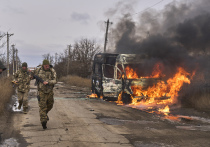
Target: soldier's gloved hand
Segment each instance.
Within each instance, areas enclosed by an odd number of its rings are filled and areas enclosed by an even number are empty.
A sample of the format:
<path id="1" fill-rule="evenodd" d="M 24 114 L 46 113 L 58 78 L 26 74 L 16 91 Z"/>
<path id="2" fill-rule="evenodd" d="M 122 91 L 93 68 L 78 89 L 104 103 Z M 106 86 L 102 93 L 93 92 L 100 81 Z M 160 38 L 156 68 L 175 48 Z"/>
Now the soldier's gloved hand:
<path id="1" fill-rule="evenodd" d="M 46 81 L 44 81 L 43 84 L 46 85 L 49 83 Z"/>

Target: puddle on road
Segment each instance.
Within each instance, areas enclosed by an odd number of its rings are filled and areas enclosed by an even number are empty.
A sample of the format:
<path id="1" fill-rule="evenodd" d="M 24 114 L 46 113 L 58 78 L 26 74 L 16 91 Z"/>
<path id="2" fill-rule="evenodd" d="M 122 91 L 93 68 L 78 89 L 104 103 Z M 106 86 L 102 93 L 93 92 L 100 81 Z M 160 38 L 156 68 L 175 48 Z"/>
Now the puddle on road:
<path id="1" fill-rule="evenodd" d="M 135 107 L 128 105 L 124 105 L 132 108 L 141 110 L 148 113 L 153 113 L 157 114 L 157 116 L 164 120 L 167 120 L 173 123 L 182 123 L 187 124 L 188 122 L 196 124 L 200 124 L 198 125 L 190 125 L 176 126 L 177 129 L 191 130 L 206 131 L 210 131 L 210 125 L 207 124 L 210 124 L 210 120 L 209 118 L 205 118 L 196 116 L 193 116 L 179 115 L 167 114 L 165 115 L 157 111 L 157 107 L 155 110 L 153 106 L 152 109 L 147 109 L 150 107 L 143 107 L 145 106 L 139 107 Z M 125 123 L 126 122 L 138 123 L 142 124 L 151 123 L 151 120 L 150 122 L 146 121 L 145 122 L 139 121 L 120 120 L 116 119 L 106 118 L 102 118 L 98 120 L 100 120 L 105 123 L 112 125 L 120 125 Z M 200 125 L 201 124 L 203 125 Z"/>
<path id="2" fill-rule="evenodd" d="M 99 118 L 99 120 L 109 125 L 121 125 L 125 123 L 117 119 L 111 118 Z"/>
<path id="3" fill-rule="evenodd" d="M 87 98 L 73 97 L 54 97 L 54 100 L 69 100 L 67 99 L 76 100 L 91 100 Z M 31 98 L 30 101 L 37 101 L 37 98 Z"/>
<path id="4" fill-rule="evenodd" d="M 186 130 L 192 130 L 205 131 L 210 131 L 210 126 L 176 126 L 176 128 Z"/>
<path id="5" fill-rule="evenodd" d="M 16 101 L 12 108 L 12 111 L 15 112 L 19 112 L 23 111 L 23 110 L 22 106 L 20 110 L 18 108 L 19 103 L 17 102 L 19 101 Z"/>
<path id="6" fill-rule="evenodd" d="M 210 125 L 210 119 L 200 117 L 194 116 L 190 116 L 190 118 L 194 119 L 192 120 L 197 120 L 202 122 L 205 123 L 209 123 Z"/>
<path id="7" fill-rule="evenodd" d="M 18 99 L 17 94 L 13 95 L 12 96 L 12 102 L 9 106 L 9 109 L 12 109 L 13 112 L 19 112 L 23 111 L 23 107 L 22 105 L 20 111 L 18 108 L 19 102 L 18 104 Z M 28 99 L 29 100 L 33 99 L 32 98 L 33 95 L 34 97 L 37 93 L 37 89 L 30 89 Z"/>
<path id="8" fill-rule="evenodd" d="M 210 124 L 210 119 L 196 116 L 177 115 L 169 114 L 165 114 L 165 115 L 157 111 L 158 107 L 151 107 L 152 109 L 148 109 L 151 108 L 147 106 L 138 106 L 138 107 L 130 105 L 124 105 L 126 106 L 141 110 L 148 113 L 153 113 L 158 114 L 156 115 L 162 119 L 168 120 L 169 121 L 173 123 L 175 122 L 176 123 L 184 123 L 182 122 L 186 123 L 188 122 L 197 123 L 204 124 L 201 126 L 178 126 L 176 127 L 180 129 L 191 130 L 195 130 L 206 131 L 210 131 L 210 126 L 206 125 L 209 124 Z"/>
<path id="9" fill-rule="evenodd" d="M 204 118 L 203 117 L 191 116 L 177 115 L 168 115 L 161 118 L 166 119 L 167 119 L 167 120 L 180 122 L 183 121 L 199 121 L 203 123 L 209 123 L 210 125 L 210 119 Z"/>
<path id="10" fill-rule="evenodd" d="M 138 120 L 122 120 L 114 118 L 99 118 L 99 120 L 107 124 L 112 125 L 121 125 L 129 123 L 129 124 L 133 123 L 131 124 L 149 124 L 149 123 L 153 124 L 156 123 L 152 121 Z"/>
<path id="11" fill-rule="evenodd" d="M 88 98 L 84 98 L 74 97 L 56 97 L 53 99 L 57 100 L 55 99 L 68 99 L 81 100 L 88 100 Z"/>
<path id="12" fill-rule="evenodd" d="M 8 139 L 7 139 L 1 144 L 0 145 L 2 147 L 19 147 L 19 144 L 16 139 L 12 138 Z"/>
<path id="13" fill-rule="evenodd" d="M 12 98 L 13 104 L 12 104 L 8 107 L 11 107 L 12 111 L 15 112 L 21 112 L 23 108 L 21 107 L 20 111 L 18 108 L 18 104 L 19 106 L 17 95 L 13 95 Z"/>
<path id="14" fill-rule="evenodd" d="M 204 123 L 210 124 L 210 119 L 200 117 L 194 116 L 187 116 L 179 115 L 175 116 L 171 115 L 169 116 L 165 116 L 164 119 L 166 119 L 170 121 L 179 122 L 191 122 L 195 121 L 196 123 L 200 122 L 201 124 Z M 176 126 L 177 129 L 190 130 L 206 131 L 210 131 L 210 125 L 185 125 L 183 126 Z"/>
<path id="15" fill-rule="evenodd" d="M 145 143 L 142 141 L 135 141 L 134 144 L 135 147 L 175 147 L 173 145 L 169 145 L 164 143 L 155 142 L 151 143 Z"/>

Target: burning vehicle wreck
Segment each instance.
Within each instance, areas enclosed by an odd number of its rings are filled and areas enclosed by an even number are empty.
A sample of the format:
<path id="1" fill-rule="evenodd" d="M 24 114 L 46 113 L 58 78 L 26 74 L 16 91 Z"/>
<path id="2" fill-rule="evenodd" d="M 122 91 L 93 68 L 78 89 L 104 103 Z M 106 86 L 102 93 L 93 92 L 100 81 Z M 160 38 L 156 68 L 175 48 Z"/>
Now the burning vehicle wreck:
<path id="1" fill-rule="evenodd" d="M 107 100 L 114 100 L 124 104 L 132 103 L 134 100 L 135 102 L 142 101 L 148 101 L 151 99 L 158 100 L 156 101 L 166 100 L 170 98 L 167 94 L 167 90 L 152 95 L 147 93 L 148 89 L 160 83 L 165 83 L 160 72 L 154 73 L 150 76 L 146 76 L 143 74 L 143 66 L 146 59 L 148 59 L 148 56 L 143 54 L 116 54 L 100 53 L 95 55 L 93 66 L 92 85 L 92 93 L 96 93 L 98 97 L 102 97 Z"/>

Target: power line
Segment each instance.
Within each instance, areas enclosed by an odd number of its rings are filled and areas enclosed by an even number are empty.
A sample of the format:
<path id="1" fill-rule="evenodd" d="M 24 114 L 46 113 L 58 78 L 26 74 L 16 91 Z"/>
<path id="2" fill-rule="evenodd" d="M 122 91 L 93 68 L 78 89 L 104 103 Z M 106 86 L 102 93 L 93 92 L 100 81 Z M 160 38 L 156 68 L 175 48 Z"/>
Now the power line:
<path id="1" fill-rule="evenodd" d="M 128 15 L 130 16 L 134 16 L 134 15 L 142 13 L 150 9 L 151 8 L 152 8 L 159 4 L 163 2 L 165 0 L 160 0 L 160 1 L 148 7 L 141 11 L 137 12 L 133 14 Z M 168 5 L 172 3 L 177 2 L 173 0 L 170 2 L 166 4 Z M 111 19 L 114 19 L 116 18 L 116 16 L 113 18 Z M 117 19 L 121 19 L 123 18 L 119 18 Z"/>
<path id="2" fill-rule="evenodd" d="M 151 6 L 150 6 L 143 10 L 139 12 L 132 14 L 131 16 L 141 13 L 142 13 L 150 9 L 151 8 L 155 7 L 157 5 L 163 2 L 165 0 L 162 0 L 156 3 Z M 171 2 L 166 5 L 176 2 L 175 1 L 171 1 Z"/>
<path id="3" fill-rule="evenodd" d="M 7 42 L 6 40 L 5 42 L 3 42 L 0 46 L 0 48 L 3 48 Z"/>
<path id="4" fill-rule="evenodd" d="M 148 10 L 148 9 L 152 8 L 157 5 L 164 1 L 165 0 L 162 0 L 158 2 L 149 7 L 148 7 L 145 9 L 141 11 L 131 15 L 132 16 L 143 12 Z"/>
<path id="5" fill-rule="evenodd" d="M 1 35 L 0 36 L 0 40 L 5 36 L 7 35 L 5 34 Z"/>

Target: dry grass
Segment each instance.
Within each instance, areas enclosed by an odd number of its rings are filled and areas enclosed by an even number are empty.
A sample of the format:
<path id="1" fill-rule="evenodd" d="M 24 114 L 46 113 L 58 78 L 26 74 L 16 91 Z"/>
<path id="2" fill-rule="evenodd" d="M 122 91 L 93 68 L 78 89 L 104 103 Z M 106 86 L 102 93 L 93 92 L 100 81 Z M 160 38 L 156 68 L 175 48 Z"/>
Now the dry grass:
<path id="1" fill-rule="evenodd" d="M 182 103 L 184 107 L 188 107 L 203 111 L 210 111 L 210 87 L 200 86 L 202 87 L 196 86 L 195 87 L 191 87 L 189 91 L 188 89 L 186 93 L 182 98 Z"/>
<path id="2" fill-rule="evenodd" d="M 6 105 L 9 101 L 11 97 L 14 93 L 14 90 L 11 83 L 12 79 L 10 78 L 0 78 L 0 114 L 2 113 Z"/>
<path id="3" fill-rule="evenodd" d="M 86 87 L 90 88 L 91 86 L 91 79 L 83 78 L 78 76 L 72 75 L 67 75 L 69 76 L 61 77 L 60 80 L 61 81 L 69 85 L 73 86 L 82 87 Z"/>
<path id="4" fill-rule="evenodd" d="M 204 93 L 197 93 L 193 94 L 189 99 L 188 97 L 189 102 L 187 103 L 190 103 L 192 108 L 194 108 L 200 110 L 204 110 L 202 111 L 208 110 L 209 112 L 210 108 L 210 93 L 206 93 L 202 92 Z"/>

